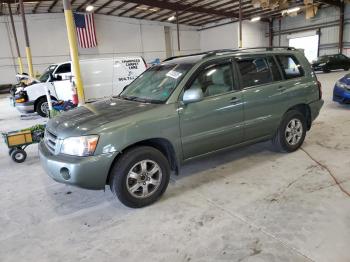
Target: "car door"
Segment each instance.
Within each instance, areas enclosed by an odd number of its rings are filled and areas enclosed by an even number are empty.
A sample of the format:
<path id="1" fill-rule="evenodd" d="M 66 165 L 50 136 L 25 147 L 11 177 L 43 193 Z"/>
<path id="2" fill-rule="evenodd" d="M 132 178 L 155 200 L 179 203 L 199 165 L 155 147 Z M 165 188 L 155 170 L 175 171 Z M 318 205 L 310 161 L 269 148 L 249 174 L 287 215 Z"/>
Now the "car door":
<path id="1" fill-rule="evenodd" d="M 343 69 L 348 70 L 350 67 L 350 59 L 344 55 L 342 54 L 338 54 L 340 55 L 337 55 L 339 62 L 338 70 L 339 69 Z"/>
<path id="2" fill-rule="evenodd" d="M 198 88 L 202 89 L 204 97 L 201 101 L 184 105 L 180 102 L 178 110 L 179 116 L 182 145 L 184 157 L 186 159 L 224 148 L 241 142 L 243 135 L 243 107 L 242 94 L 234 80 L 233 68 L 231 59 L 225 59 L 207 64 L 199 69 L 193 78 L 190 80 L 185 89 Z"/>
<path id="3" fill-rule="evenodd" d="M 280 118 L 280 114 L 284 112 L 285 102 L 286 98 L 284 93 L 287 87 L 283 84 L 281 72 L 273 56 L 258 56 L 254 55 L 241 57 L 236 60 L 237 66 L 242 87 L 242 91 L 244 102 L 244 115 L 245 119 L 244 124 L 244 140 L 249 141 L 270 135 L 275 130 Z"/>
<path id="4" fill-rule="evenodd" d="M 60 100 L 69 101 L 67 100 L 72 100 L 72 96 L 73 94 L 70 76 L 72 75 L 71 72 L 71 64 L 69 63 L 64 63 L 66 64 L 62 64 L 57 67 L 53 74 L 54 78 L 52 82 L 53 87 L 54 86 L 56 93 L 56 98 Z"/>
<path id="5" fill-rule="evenodd" d="M 328 69 L 333 70 L 339 69 L 339 64 L 340 66 L 339 60 L 335 57 L 337 56 L 330 56 L 329 58 L 329 62 L 327 64 Z"/>

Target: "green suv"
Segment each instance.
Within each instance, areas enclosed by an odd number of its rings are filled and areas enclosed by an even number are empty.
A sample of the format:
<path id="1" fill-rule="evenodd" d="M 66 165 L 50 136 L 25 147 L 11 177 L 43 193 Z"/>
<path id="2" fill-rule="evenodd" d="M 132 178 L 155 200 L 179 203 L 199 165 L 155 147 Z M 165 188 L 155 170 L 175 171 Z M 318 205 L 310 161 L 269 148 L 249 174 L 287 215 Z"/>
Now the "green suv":
<path id="1" fill-rule="evenodd" d="M 222 150 L 255 143 L 271 139 L 276 148 L 283 152 L 293 152 L 300 147 L 313 121 L 318 115 L 323 103 L 320 85 L 309 63 L 301 52 L 292 48 L 253 48 L 255 49 L 223 50 L 170 58 L 144 72 L 117 97 L 79 107 L 50 120 L 47 125 L 44 139 L 39 146 L 41 163 L 49 175 L 56 181 L 90 189 L 104 189 L 107 184 L 124 205 L 131 207 L 142 207 L 155 202 L 166 190 L 171 172 L 179 173 L 181 165 L 189 160 Z"/>

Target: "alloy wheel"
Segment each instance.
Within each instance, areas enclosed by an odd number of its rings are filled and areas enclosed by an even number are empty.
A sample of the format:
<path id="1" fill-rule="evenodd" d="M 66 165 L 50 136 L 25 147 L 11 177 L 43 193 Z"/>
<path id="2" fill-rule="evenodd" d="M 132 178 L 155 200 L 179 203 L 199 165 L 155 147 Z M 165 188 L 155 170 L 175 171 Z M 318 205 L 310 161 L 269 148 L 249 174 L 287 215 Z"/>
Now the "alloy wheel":
<path id="1" fill-rule="evenodd" d="M 47 115 L 49 114 L 49 109 L 48 102 L 45 102 L 41 104 L 40 108 L 43 113 Z"/>
<path id="2" fill-rule="evenodd" d="M 285 137 L 288 144 L 294 146 L 299 143 L 302 137 L 303 133 L 303 126 L 300 120 L 296 118 L 295 118 L 291 120 L 290 120 L 286 127 L 285 133 Z"/>
<path id="3" fill-rule="evenodd" d="M 154 161 L 150 160 L 143 160 L 138 162 L 132 167 L 128 173 L 126 180 L 126 184 L 128 192 L 134 197 L 139 198 L 146 198 L 152 195 L 157 190 L 161 183 L 162 177 L 162 173 L 161 169 L 158 164 Z"/>

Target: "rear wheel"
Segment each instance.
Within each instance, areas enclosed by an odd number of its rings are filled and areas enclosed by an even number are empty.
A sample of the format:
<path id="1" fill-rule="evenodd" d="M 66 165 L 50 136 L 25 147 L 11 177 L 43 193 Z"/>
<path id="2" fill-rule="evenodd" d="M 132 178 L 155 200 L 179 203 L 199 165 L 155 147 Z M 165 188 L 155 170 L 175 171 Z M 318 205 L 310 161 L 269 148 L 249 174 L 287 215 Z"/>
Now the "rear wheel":
<path id="1" fill-rule="evenodd" d="M 302 113 L 296 110 L 289 110 L 285 115 L 272 141 L 275 147 L 278 151 L 285 152 L 292 152 L 297 150 L 301 146 L 304 141 L 307 129 L 305 117 Z"/>
<path id="2" fill-rule="evenodd" d="M 8 152 L 11 157 L 12 152 L 16 149 L 14 148 L 10 148 Z"/>
<path id="3" fill-rule="evenodd" d="M 18 163 L 20 163 L 24 162 L 27 156 L 26 152 L 23 149 L 17 148 L 12 151 L 11 156 L 12 160 Z"/>
<path id="4" fill-rule="evenodd" d="M 164 193 L 168 185 L 170 177 L 170 168 L 169 163 L 165 156 L 159 151 L 152 147 L 143 146 L 133 148 L 125 152 L 114 165 L 111 171 L 110 178 L 110 187 L 112 191 L 124 205 L 134 208 L 144 207 L 153 203 Z"/>
<path id="5" fill-rule="evenodd" d="M 343 70 L 348 71 L 349 70 L 349 66 L 347 66 L 343 68 L 345 69 Z"/>

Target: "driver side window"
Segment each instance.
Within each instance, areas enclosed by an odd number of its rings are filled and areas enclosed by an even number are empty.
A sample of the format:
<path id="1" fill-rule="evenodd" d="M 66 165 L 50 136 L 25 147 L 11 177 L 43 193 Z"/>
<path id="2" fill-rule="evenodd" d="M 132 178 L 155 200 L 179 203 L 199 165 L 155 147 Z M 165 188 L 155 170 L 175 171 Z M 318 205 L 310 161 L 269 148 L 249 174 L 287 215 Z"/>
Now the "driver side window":
<path id="1" fill-rule="evenodd" d="M 190 89 L 200 88 L 203 92 L 205 98 L 206 97 L 222 94 L 233 90 L 233 81 L 232 68 L 231 63 L 225 63 L 223 64 L 215 64 L 207 67 L 199 73 L 189 88 Z"/>

